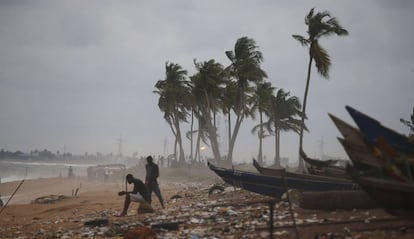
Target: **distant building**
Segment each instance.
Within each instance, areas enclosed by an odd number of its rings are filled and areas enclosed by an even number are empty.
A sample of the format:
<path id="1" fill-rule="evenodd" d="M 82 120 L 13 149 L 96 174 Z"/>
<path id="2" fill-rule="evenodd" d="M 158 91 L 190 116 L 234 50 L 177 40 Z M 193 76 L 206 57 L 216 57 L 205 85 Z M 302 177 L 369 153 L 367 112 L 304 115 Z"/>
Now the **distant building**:
<path id="1" fill-rule="evenodd" d="M 101 165 L 91 166 L 87 168 L 87 175 L 89 180 L 111 181 L 122 181 L 125 179 L 126 173 L 126 166 L 123 164 L 109 164 L 105 165 Z"/>

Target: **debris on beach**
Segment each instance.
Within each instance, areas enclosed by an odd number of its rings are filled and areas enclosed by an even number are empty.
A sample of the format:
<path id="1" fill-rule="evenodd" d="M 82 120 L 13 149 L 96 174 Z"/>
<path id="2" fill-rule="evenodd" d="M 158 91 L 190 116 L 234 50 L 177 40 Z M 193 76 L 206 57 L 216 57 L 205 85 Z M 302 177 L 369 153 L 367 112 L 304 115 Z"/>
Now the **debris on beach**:
<path id="1" fill-rule="evenodd" d="M 97 218 L 95 219 L 89 220 L 84 222 L 85 227 L 86 226 L 90 226 L 94 227 L 97 226 L 108 225 L 109 221 L 108 218 Z"/>
<path id="2" fill-rule="evenodd" d="M 44 196 L 37 198 L 30 203 L 33 204 L 45 204 L 52 203 L 63 200 L 64 199 L 69 198 L 69 197 L 62 195 L 47 195 L 49 196 Z"/>
<path id="3" fill-rule="evenodd" d="M 74 210 L 70 216 L 55 217 L 46 219 L 34 218 L 28 223 L 35 223 L 39 227 L 28 235 L 26 231 L 27 238 L 117 238 L 195 238 L 269 238 L 271 230 L 274 236 L 285 238 L 292 238 L 295 223 L 302 230 L 313 228 L 317 230 L 310 236 L 320 236 L 324 233 L 333 238 L 357 238 L 368 233 L 355 228 L 360 227 L 376 229 L 378 221 L 391 219 L 385 215 L 381 217 L 364 210 L 337 211 L 325 212 L 322 217 L 317 210 L 302 210 L 297 204 L 293 204 L 294 218 L 290 213 L 288 202 L 256 194 L 232 187 L 223 187 L 223 191 L 219 191 L 209 194 L 212 185 L 198 183 L 170 183 L 168 187 L 178 189 L 171 195 L 181 195 L 166 201 L 166 209 L 161 209 L 158 204 L 153 205 L 154 213 L 142 213 L 131 207 L 126 217 L 115 217 L 116 209 L 110 208 L 84 213 Z M 0 228 L 0 234 L 7 233 L 7 235 L 23 236 L 23 226 L 16 228 Z M 394 231 L 400 235 L 402 230 L 397 227 Z M 271 217 L 274 225 L 270 228 Z M 269 205 L 273 204 L 273 210 Z M 324 228 L 324 224 L 330 226 Z M 146 235 L 141 237 L 135 235 Z"/>

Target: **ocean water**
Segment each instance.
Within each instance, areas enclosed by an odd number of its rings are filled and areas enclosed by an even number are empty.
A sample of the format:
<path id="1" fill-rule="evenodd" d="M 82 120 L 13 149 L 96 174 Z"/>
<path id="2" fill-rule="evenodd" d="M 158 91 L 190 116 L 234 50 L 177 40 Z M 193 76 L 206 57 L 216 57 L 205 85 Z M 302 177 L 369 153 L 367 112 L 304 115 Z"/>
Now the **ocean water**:
<path id="1" fill-rule="evenodd" d="M 87 176 L 87 167 L 97 165 L 95 164 L 67 163 L 61 162 L 52 162 L 44 161 L 36 162 L 30 161 L 26 162 L 9 160 L 0 160 L 0 177 L 1 183 L 16 181 L 19 181 L 25 179 L 50 178 L 51 177 L 67 177 L 68 175 L 69 167 L 72 166 L 75 176 Z"/>

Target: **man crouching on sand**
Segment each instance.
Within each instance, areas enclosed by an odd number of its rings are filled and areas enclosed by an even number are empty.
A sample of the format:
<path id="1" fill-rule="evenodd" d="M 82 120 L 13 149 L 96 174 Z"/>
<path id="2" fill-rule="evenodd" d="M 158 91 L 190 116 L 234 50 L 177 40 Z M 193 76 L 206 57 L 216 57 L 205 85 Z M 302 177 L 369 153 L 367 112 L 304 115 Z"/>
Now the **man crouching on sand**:
<path id="1" fill-rule="evenodd" d="M 128 174 L 127 176 L 126 174 L 126 180 L 129 184 L 133 183 L 134 184 L 133 191 L 131 192 L 122 191 L 117 194 L 120 196 L 126 195 L 123 210 L 118 216 L 126 216 L 131 201 L 140 203 L 140 206 L 138 210 L 145 207 L 152 210 L 150 207 L 149 202 L 149 195 L 147 189 L 145 185 L 140 179 L 136 178 L 134 178 L 132 174 Z"/>

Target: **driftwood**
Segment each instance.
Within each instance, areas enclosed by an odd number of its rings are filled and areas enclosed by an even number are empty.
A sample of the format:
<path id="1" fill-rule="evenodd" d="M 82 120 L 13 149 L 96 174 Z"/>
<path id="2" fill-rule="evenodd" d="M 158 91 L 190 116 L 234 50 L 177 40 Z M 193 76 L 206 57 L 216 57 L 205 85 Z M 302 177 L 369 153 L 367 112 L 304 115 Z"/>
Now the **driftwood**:
<path id="1" fill-rule="evenodd" d="M 303 192 L 299 200 L 299 207 L 306 209 L 327 210 L 346 209 L 344 210 L 359 209 L 366 209 L 379 208 L 378 204 L 367 195 L 364 191 L 358 190 L 353 190 L 351 191 L 340 191 L 308 192 Z"/>
<path id="2" fill-rule="evenodd" d="M 49 196 L 44 196 L 36 198 L 35 200 L 31 201 L 31 204 L 47 204 L 52 203 L 63 200 L 64 199 L 69 198 L 69 197 L 62 195 L 47 195 Z"/>

